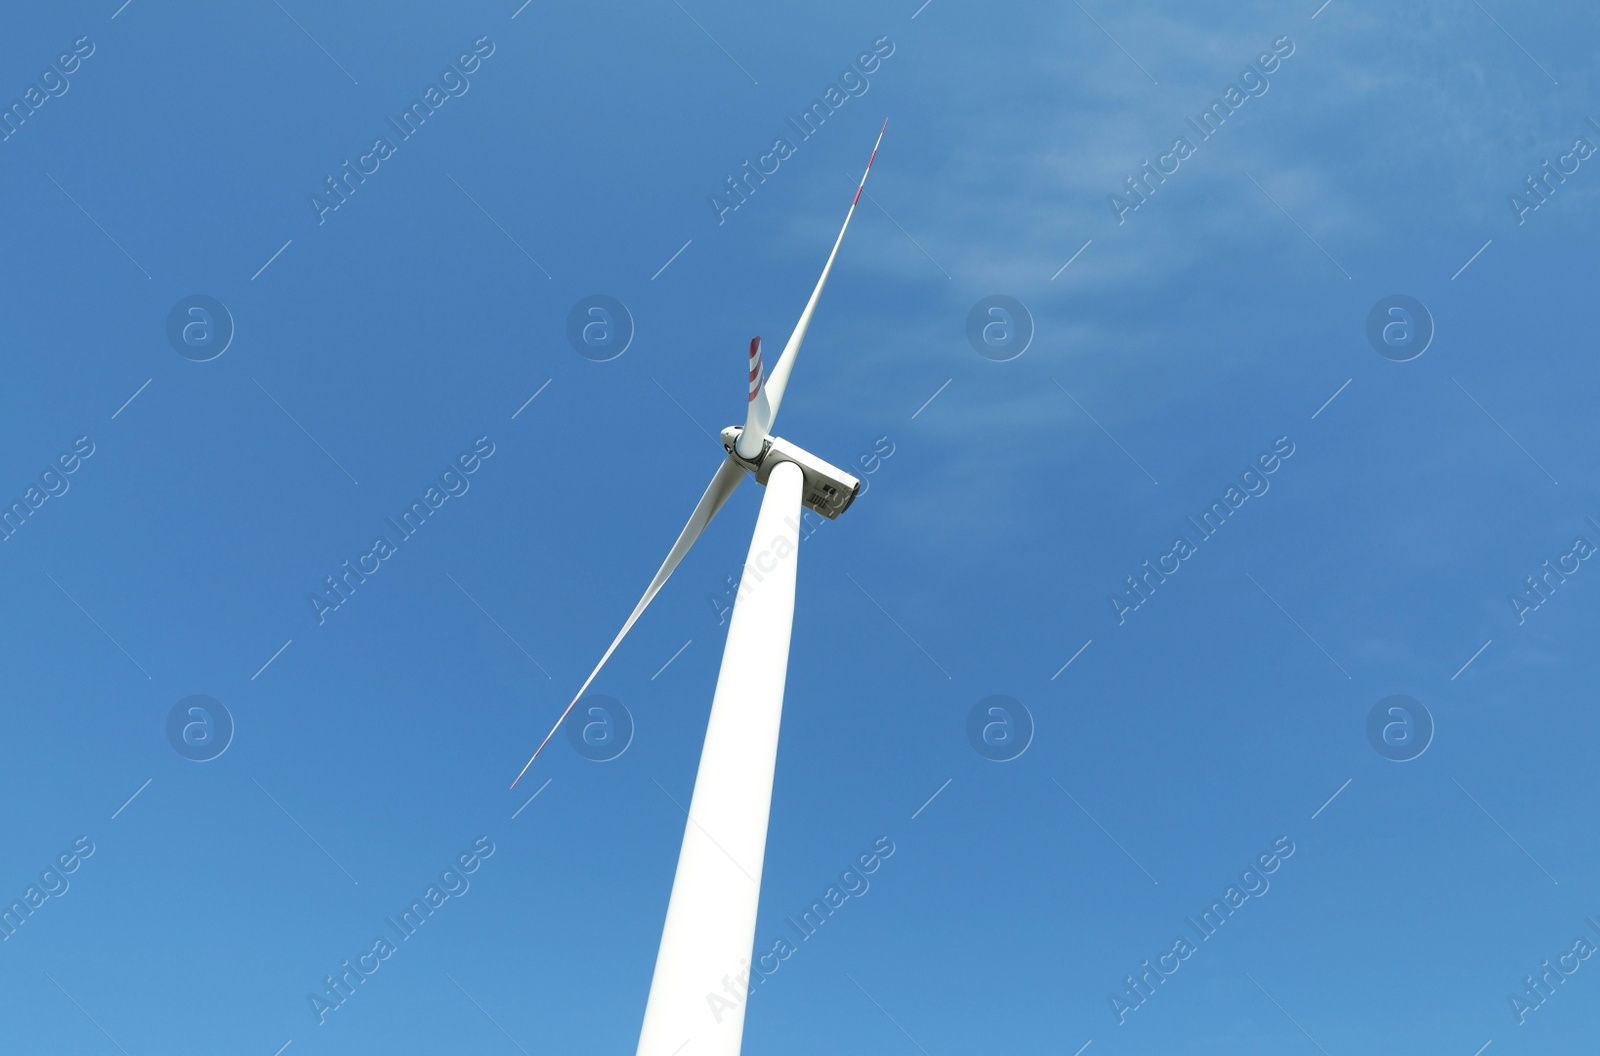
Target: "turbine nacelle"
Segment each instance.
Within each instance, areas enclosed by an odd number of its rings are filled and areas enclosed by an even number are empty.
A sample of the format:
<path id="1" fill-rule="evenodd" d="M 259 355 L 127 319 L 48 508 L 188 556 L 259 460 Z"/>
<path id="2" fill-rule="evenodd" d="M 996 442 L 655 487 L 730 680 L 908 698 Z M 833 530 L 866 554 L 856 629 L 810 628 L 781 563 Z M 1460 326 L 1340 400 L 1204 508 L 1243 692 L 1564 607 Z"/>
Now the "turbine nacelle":
<path id="1" fill-rule="evenodd" d="M 851 505 L 860 489 L 859 479 L 790 442 L 775 436 L 763 437 L 756 457 L 747 458 L 740 451 L 740 442 L 746 431 L 745 427 L 730 425 L 721 431 L 721 442 L 732 461 L 754 474 L 758 483 L 765 485 L 774 467 L 783 462 L 794 463 L 803 473 L 802 503 L 805 507 L 830 519 L 835 519 Z M 756 445 L 746 443 L 745 450 Z"/>

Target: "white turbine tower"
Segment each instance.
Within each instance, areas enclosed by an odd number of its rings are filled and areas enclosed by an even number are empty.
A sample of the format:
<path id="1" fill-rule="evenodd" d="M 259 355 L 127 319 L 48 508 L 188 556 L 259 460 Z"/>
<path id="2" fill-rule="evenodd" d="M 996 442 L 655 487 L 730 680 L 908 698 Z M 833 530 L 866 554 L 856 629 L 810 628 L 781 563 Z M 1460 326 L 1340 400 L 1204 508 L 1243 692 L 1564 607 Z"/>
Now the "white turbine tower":
<path id="1" fill-rule="evenodd" d="M 625 624 L 516 780 L 523 776 L 704 529 L 749 472 L 766 488 L 734 605 L 636 1056 L 739 1056 L 747 995 L 738 988 L 748 986 L 793 619 L 801 505 L 832 519 L 849 507 L 860 487 L 858 479 L 770 433 L 797 356 L 883 137 L 882 128 L 846 218 L 816 285 L 770 377 L 764 374 L 759 336 L 750 343 L 747 424 L 722 430 L 725 458 L 667 556 Z"/>

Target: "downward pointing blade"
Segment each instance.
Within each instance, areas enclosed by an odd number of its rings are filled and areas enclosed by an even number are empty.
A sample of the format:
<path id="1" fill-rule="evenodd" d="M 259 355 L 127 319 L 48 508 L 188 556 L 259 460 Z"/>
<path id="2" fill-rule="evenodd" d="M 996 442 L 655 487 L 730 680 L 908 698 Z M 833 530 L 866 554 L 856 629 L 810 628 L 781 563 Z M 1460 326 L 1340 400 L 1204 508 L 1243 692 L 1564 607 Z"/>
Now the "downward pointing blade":
<path id="1" fill-rule="evenodd" d="M 887 119 L 882 128 L 847 215 L 817 284 L 765 387 L 770 409 L 768 429 L 775 420 L 796 358 L 852 217 L 887 125 Z"/>
<path id="2" fill-rule="evenodd" d="M 600 660 L 512 784 L 513 788 L 554 735 L 577 702 L 583 695 L 632 627 L 745 476 L 746 470 L 730 457 L 720 466 L 674 545 L 625 623 Z"/>

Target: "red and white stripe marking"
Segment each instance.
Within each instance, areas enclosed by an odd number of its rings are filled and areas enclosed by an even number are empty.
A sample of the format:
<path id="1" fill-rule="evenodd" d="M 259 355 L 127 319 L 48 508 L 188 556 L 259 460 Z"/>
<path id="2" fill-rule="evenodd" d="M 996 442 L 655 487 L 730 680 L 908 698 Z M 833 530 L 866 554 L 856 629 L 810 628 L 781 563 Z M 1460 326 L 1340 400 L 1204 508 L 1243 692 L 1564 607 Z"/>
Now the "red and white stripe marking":
<path id="1" fill-rule="evenodd" d="M 862 192 L 868 175 L 887 126 L 887 118 L 880 130 L 879 136 L 875 144 L 869 162 L 859 184 L 855 197 L 852 202 L 852 210 L 858 202 Z"/>
<path id="2" fill-rule="evenodd" d="M 761 338 L 757 336 L 751 340 L 749 355 L 749 385 L 748 402 L 754 402 L 765 381 L 763 365 L 761 357 Z"/>

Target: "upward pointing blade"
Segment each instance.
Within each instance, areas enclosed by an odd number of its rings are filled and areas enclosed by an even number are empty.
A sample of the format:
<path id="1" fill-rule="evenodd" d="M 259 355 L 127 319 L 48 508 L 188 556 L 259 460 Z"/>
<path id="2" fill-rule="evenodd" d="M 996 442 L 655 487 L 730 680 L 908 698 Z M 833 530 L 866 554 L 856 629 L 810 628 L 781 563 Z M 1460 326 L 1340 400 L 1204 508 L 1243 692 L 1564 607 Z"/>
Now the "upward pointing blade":
<path id="1" fill-rule="evenodd" d="M 794 363 L 852 217 L 887 125 L 886 119 L 842 227 L 816 286 L 765 387 L 770 406 L 769 429 L 776 418 Z"/>
<path id="2" fill-rule="evenodd" d="M 761 355 L 761 339 L 758 335 L 751 341 L 749 355 L 749 382 L 747 416 L 746 424 L 735 445 L 740 456 L 748 460 L 754 459 L 761 454 L 764 442 L 770 431 L 774 412 L 766 393 L 766 377 Z"/>
<path id="3" fill-rule="evenodd" d="M 746 470 L 730 457 L 720 466 L 672 548 L 620 631 L 600 660 L 512 784 L 513 788 L 550 740 L 626 635 L 733 492 L 744 477 Z"/>

